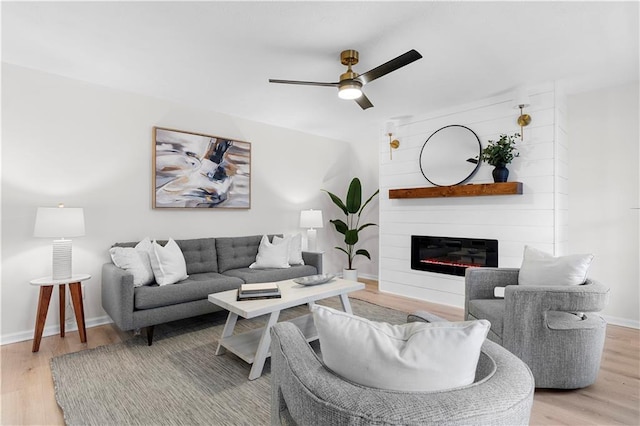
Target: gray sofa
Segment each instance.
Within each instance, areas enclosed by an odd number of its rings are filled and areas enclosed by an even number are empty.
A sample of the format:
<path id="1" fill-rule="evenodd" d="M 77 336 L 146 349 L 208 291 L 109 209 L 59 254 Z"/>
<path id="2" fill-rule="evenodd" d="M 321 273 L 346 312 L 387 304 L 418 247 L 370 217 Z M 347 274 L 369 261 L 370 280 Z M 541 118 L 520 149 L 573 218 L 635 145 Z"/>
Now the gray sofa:
<path id="1" fill-rule="evenodd" d="M 473 384 L 445 391 L 417 392 L 389 391 L 362 386 L 345 380 L 328 370 L 306 341 L 299 329 L 291 323 L 280 322 L 271 329 L 271 372 L 271 425 L 306 425 L 510 425 L 528 425 L 533 401 L 534 379 L 528 367 L 515 356 L 495 343 L 487 340 L 483 345 L 476 372 L 476 378 Z M 408 321 L 443 321 L 436 316 L 425 312 L 417 312 L 409 316 Z"/>
<path id="2" fill-rule="evenodd" d="M 250 269 L 249 265 L 255 261 L 262 235 L 255 236 L 175 240 L 185 256 L 188 278 L 176 284 L 161 286 L 154 284 L 146 286 L 133 287 L 133 275 L 111 263 L 103 264 L 101 290 L 103 308 L 119 328 L 124 331 L 146 328 L 148 344 L 152 345 L 154 325 L 222 310 L 207 300 L 209 294 L 238 288 L 242 283 L 271 282 L 318 274 L 322 273 L 322 253 L 302 252 L 304 264 L 284 269 Z M 114 244 L 119 247 L 134 247 L 136 242 Z"/>

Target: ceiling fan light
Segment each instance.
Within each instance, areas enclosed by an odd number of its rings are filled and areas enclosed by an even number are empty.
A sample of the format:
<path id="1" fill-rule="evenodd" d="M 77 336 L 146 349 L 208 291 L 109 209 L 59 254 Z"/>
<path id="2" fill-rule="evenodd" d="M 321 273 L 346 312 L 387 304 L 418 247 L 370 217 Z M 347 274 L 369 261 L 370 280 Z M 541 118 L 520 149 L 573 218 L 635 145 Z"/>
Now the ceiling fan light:
<path id="1" fill-rule="evenodd" d="M 341 99 L 351 100 L 359 98 L 362 94 L 361 88 L 362 84 L 360 82 L 352 80 L 352 81 L 341 82 L 339 88 L 339 92 L 338 94 Z"/>

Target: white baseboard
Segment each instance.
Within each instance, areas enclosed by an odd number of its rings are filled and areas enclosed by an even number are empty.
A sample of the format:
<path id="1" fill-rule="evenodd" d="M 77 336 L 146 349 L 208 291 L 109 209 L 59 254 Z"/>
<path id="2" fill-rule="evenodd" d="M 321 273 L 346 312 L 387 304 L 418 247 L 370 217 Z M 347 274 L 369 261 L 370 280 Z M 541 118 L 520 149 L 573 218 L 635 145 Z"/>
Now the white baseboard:
<path id="1" fill-rule="evenodd" d="M 378 276 L 374 275 L 358 273 L 358 277 L 361 278 L 373 280 L 378 280 Z"/>
<path id="2" fill-rule="evenodd" d="M 26 330 L 28 331 L 18 332 L 0 336 L 0 345 L 4 345 L 33 339 L 34 335 L 34 330 Z M 85 328 L 89 328 L 101 325 L 108 324 L 113 322 L 109 316 L 104 316 L 85 320 Z M 45 326 L 42 337 L 45 337 L 55 335 L 59 335 L 60 329 L 59 324 L 53 324 L 55 325 Z M 72 331 L 77 331 L 77 325 L 74 319 L 66 322 L 65 328 L 65 332 Z"/>
<path id="3" fill-rule="evenodd" d="M 601 316 L 606 320 L 608 324 L 636 329 L 640 329 L 640 321 L 632 320 L 624 318 L 617 317 L 606 315 Z"/>

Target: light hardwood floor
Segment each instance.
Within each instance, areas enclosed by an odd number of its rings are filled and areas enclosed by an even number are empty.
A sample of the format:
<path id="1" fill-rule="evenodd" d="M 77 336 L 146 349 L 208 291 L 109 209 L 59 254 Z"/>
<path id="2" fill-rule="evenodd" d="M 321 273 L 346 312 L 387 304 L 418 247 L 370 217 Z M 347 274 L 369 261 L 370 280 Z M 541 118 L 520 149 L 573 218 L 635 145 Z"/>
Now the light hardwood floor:
<path id="1" fill-rule="evenodd" d="M 640 425 L 640 330 L 609 325 L 601 367 L 597 383 L 587 388 L 574 391 L 536 390 L 530 423 L 536 425 Z M 80 344 L 77 332 L 68 333 L 64 339 L 54 336 L 43 338 L 39 353 L 31 353 L 31 340 L 0 347 L 1 405 L 1 425 L 60 425 L 64 423 L 61 411 L 55 401 L 49 362 L 52 357 L 85 349 L 118 342 L 131 338 L 131 334 L 118 331 L 115 327 L 106 325 L 87 329 L 88 344 Z M 356 298 L 409 313 L 416 310 L 425 310 L 450 320 L 462 320 L 463 309 L 454 308 L 378 292 L 377 281 L 362 280 L 366 285 L 366 289 L 352 294 Z"/>

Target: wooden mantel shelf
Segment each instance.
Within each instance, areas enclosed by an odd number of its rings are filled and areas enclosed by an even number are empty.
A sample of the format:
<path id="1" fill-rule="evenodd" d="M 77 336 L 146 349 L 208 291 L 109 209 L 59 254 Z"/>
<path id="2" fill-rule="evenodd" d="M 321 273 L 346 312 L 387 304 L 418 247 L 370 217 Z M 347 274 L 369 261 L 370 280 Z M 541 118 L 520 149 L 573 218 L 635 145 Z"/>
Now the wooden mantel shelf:
<path id="1" fill-rule="evenodd" d="M 431 198 L 454 197 L 483 196 L 506 195 L 523 194 L 523 187 L 521 182 L 505 182 L 503 183 L 477 184 L 458 185 L 454 186 L 430 187 L 398 189 L 389 189 L 389 199 Z"/>

